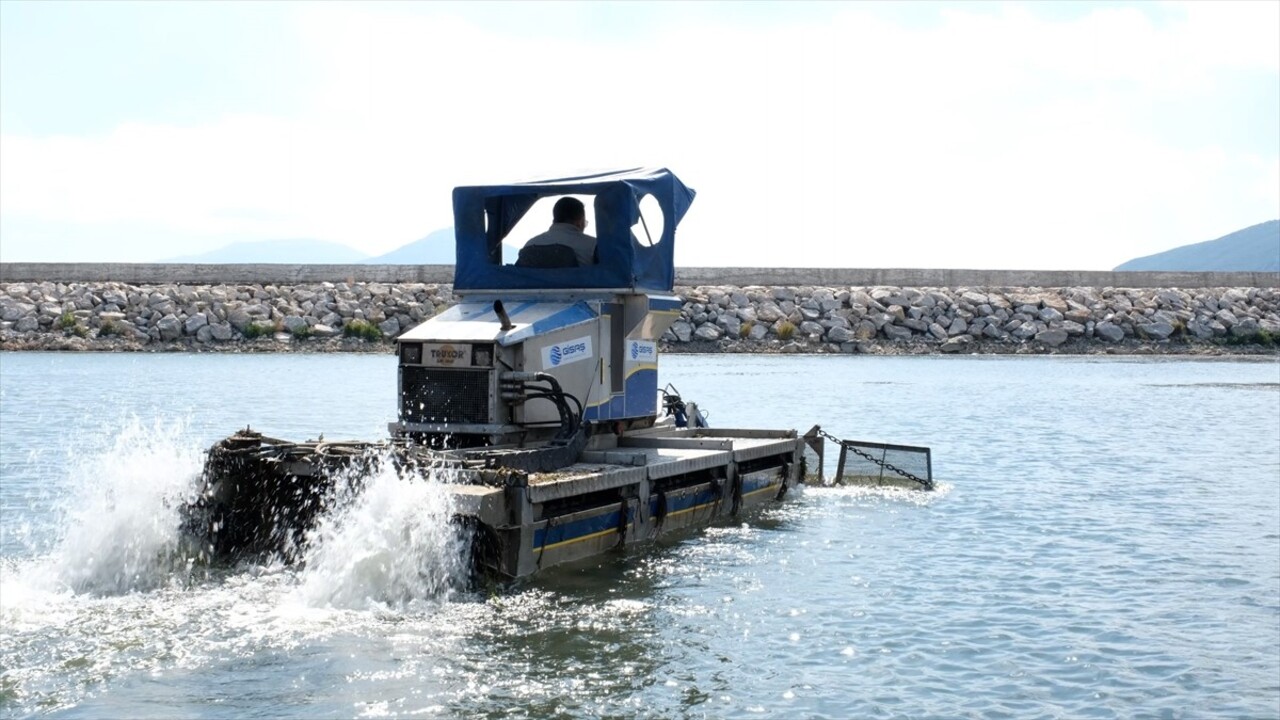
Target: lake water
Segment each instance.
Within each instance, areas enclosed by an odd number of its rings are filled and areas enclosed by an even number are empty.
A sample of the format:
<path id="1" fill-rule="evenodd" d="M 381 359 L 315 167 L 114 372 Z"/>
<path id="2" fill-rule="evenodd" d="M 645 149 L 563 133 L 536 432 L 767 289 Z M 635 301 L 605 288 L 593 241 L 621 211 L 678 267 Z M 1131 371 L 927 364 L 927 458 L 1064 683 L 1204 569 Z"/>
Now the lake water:
<path id="1" fill-rule="evenodd" d="M 189 566 L 176 542 L 177 507 L 194 486 L 205 447 L 246 424 L 277 438 L 381 438 L 394 415 L 395 359 L 389 355 L 4 354 L 0 361 L 0 715 L 112 718 L 379 717 L 1280 718 L 1280 364 L 1275 361 L 1064 357 L 668 356 L 660 378 L 709 411 L 713 426 L 809 428 L 815 422 L 839 437 L 932 446 L 936 493 L 810 487 L 745 523 L 720 526 L 545 576 L 507 593 L 474 595 L 447 589 L 440 576 L 449 546 L 425 521 L 442 513 L 438 485 L 377 478 L 365 499 L 331 522 L 305 570 L 259 565 L 215 572 Z"/>

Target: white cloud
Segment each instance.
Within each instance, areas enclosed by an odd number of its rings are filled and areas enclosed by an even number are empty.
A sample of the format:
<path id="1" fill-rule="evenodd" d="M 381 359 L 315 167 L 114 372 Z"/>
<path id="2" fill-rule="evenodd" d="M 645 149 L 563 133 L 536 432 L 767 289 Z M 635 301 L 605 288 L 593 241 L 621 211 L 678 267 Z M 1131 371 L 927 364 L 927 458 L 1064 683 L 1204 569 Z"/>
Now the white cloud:
<path id="1" fill-rule="evenodd" d="M 1183 19 L 1159 23 L 1138 9 L 1099 9 L 1074 22 L 1051 22 L 1036 15 L 1036 6 L 1009 6 L 996 13 L 948 9 L 935 27 L 911 28 L 877 17 L 874 6 L 847 5 L 827 24 L 760 27 L 674 25 L 634 38 L 503 34 L 461 17 L 342 5 L 300 5 L 300 30 L 315 70 L 312 104 L 292 117 L 226 116 L 183 129 L 134 123 L 97 138 L 3 136 L 0 181 L 4 215 L 76 224 L 147 223 L 190 237 L 317 237 L 381 253 L 450 222 L 450 190 L 454 185 L 515 179 L 585 167 L 667 164 L 700 193 L 682 229 L 678 261 L 687 264 L 1104 268 L 1134 256 L 1212 237 L 1280 214 L 1280 164 L 1265 152 L 1230 154 L 1216 136 L 1177 146 L 1153 136 L 1139 111 L 1167 98 L 1221 102 L 1214 85 L 1225 72 L 1280 73 L 1276 3 L 1190 3 Z"/>

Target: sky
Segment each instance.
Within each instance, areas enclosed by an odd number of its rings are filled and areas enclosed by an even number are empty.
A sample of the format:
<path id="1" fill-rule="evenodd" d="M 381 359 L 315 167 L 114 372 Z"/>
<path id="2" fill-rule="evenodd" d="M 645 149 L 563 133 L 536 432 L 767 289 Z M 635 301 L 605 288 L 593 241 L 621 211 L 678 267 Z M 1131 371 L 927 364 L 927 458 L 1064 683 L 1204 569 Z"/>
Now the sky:
<path id="1" fill-rule="evenodd" d="M 207 251 L 238 241 L 315 238 L 380 255 L 451 224 L 451 188 L 622 167 L 667 166 L 699 194 L 677 234 L 676 262 L 683 266 L 1054 269 L 1107 270 L 1122 262 L 1280 217 L 1280 1 L 947 3 L 915 2 L 500 2 L 448 3 L 234 2 L 138 3 L 0 1 L 0 261 L 146 262 Z"/>

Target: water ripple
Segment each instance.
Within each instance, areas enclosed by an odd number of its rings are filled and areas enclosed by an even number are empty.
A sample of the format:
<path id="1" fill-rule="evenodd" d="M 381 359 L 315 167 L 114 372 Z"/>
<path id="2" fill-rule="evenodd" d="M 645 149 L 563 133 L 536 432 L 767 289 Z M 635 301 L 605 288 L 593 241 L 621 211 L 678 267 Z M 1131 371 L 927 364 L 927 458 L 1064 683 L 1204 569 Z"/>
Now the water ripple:
<path id="1" fill-rule="evenodd" d="M 326 404 L 255 382 L 266 372 L 334 373 L 353 387 L 341 421 L 350 429 L 385 423 L 391 393 L 382 387 L 394 358 L 275 359 L 61 358 L 41 364 L 6 356 L 0 424 L 4 557 L 0 561 L 0 714 L 16 716 L 367 717 L 944 717 L 979 718 L 1280 717 L 1280 400 L 1275 363 L 949 358 L 672 358 L 663 371 L 687 396 L 746 426 L 806 426 L 816 420 L 841 436 L 931 444 L 941 488 L 935 493 L 846 487 L 810 488 L 756 516 L 553 572 L 496 596 L 440 593 L 448 568 L 421 577 L 400 572 L 399 558 L 434 562 L 449 544 L 422 533 L 418 520 L 446 513 L 426 487 L 390 482 L 328 530 L 328 553 L 303 570 L 266 565 L 196 573 L 170 561 L 167 504 L 191 479 L 201 447 L 258 412 L 265 427 L 302 427 L 299 413 L 323 417 Z M 97 418 L 76 416 L 55 426 L 48 408 L 93 401 L 100 417 L 168 417 L 148 399 L 84 389 L 109 388 L 131 374 L 189 376 L 194 392 L 221 398 L 225 387 L 261 387 L 263 397 L 184 414 L 167 435 L 146 421 L 133 441 L 62 451 L 63 434 L 92 438 Z M 715 383 L 731 361 L 736 387 Z"/>

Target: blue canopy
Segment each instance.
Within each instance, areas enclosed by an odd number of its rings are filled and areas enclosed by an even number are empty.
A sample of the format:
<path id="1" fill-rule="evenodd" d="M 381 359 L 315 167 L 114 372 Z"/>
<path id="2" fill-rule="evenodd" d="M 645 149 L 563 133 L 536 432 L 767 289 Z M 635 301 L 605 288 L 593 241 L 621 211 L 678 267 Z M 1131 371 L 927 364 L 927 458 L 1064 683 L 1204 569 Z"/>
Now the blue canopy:
<path id="1" fill-rule="evenodd" d="M 536 289 L 578 288 L 671 291 L 674 286 L 674 232 L 696 195 L 666 168 L 637 168 L 587 175 L 501 185 L 457 187 L 453 192 L 456 240 L 455 290 Z M 598 264 L 583 267 L 544 269 L 502 265 L 502 241 L 538 199 L 548 196 L 571 195 L 593 195 Z M 664 216 L 662 234 L 650 245 L 633 239 L 632 228 L 640 219 L 639 204 L 646 194 L 654 196 Z"/>

